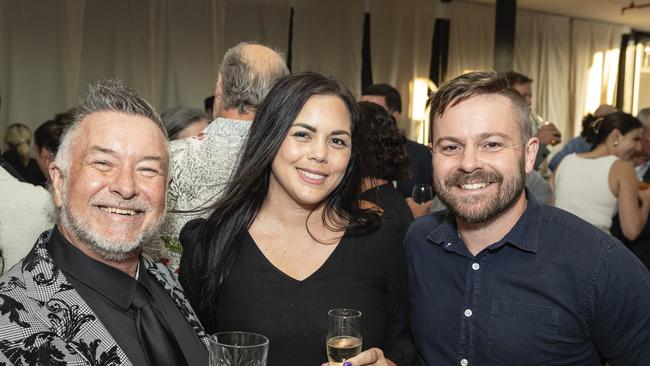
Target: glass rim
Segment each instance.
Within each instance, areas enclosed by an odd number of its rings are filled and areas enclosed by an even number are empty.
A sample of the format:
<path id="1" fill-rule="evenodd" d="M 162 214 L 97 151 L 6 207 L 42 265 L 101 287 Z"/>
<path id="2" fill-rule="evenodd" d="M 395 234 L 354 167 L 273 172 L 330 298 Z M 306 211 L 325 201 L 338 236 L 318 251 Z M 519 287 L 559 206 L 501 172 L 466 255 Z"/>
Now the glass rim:
<path id="1" fill-rule="evenodd" d="M 361 317 L 363 313 L 359 310 L 346 308 L 338 308 L 336 309 L 331 309 L 327 312 L 329 316 L 334 316 L 344 318 L 350 318 Z M 336 314 L 333 312 L 348 312 L 351 314 Z"/>
<path id="2" fill-rule="evenodd" d="M 267 346 L 269 343 L 269 339 L 265 336 L 261 334 L 252 332 L 244 331 L 225 331 L 221 332 L 217 332 L 207 337 L 210 343 L 228 347 L 233 348 L 243 349 L 248 348 L 253 348 L 263 346 Z M 219 335 L 227 335 L 225 334 L 234 335 L 247 335 L 257 337 L 261 342 L 255 344 L 249 345 L 234 345 L 221 342 L 217 339 Z"/>

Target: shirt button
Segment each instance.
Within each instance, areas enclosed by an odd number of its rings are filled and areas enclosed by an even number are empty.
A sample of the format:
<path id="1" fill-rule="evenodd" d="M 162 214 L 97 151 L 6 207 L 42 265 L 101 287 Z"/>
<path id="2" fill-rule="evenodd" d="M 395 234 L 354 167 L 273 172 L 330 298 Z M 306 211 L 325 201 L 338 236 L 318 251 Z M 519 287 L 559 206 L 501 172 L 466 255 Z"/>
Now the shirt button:
<path id="1" fill-rule="evenodd" d="M 463 366 L 468 366 L 469 363 L 467 359 L 461 359 L 460 361 L 460 365 Z"/>
<path id="2" fill-rule="evenodd" d="M 464 311 L 464 315 L 467 317 L 471 317 L 473 313 L 471 309 L 467 309 Z"/>
<path id="3" fill-rule="evenodd" d="M 479 263 L 473 263 L 472 265 L 472 269 L 475 270 L 479 270 L 480 267 Z"/>

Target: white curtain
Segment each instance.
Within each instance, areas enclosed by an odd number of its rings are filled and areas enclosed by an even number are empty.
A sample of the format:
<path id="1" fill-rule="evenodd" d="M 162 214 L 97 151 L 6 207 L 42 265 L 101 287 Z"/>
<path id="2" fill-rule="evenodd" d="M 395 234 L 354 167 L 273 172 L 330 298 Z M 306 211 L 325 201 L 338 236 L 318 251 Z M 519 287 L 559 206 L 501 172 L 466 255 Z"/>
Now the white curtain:
<path id="1" fill-rule="evenodd" d="M 57 113 L 76 105 L 79 94 L 83 92 L 89 83 L 100 78 L 120 78 L 161 112 L 166 109 L 180 104 L 202 108 L 203 99 L 213 93 L 217 67 L 226 49 L 242 41 L 257 41 L 271 46 L 285 53 L 288 47 L 290 0 L 186 0 L 182 2 L 173 0 L 47 0 L 1 0 L 0 5 L 0 89 L 3 104 L 0 113 L 0 133 L 9 124 L 22 121 L 33 129 Z"/>
<path id="2" fill-rule="evenodd" d="M 402 97 L 402 120 L 398 122 L 399 126 L 405 129 L 413 139 L 419 138 L 421 119 L 414 118 L 412 111 L 414 106 L 412 97 L 415 83 L 428 79 L 431 56 L 431 45 L 435 15 L 435 3 L 429 0 L 406 0 L 398 2 L 391 0 L 372 0 L 370 4 L 371 24 L 371 51 L 373 83 L 386 83 L 394 86 L 399 90 Z"/>
<path id="3" fill-rule="evenodd" d="M 292 71 L 317 70 L 336 77 L 345 82 L 355 95 L 360 95 L 361 89 L 361 73 L 362 61 L 361 57 L 364 11 L 364 1 L 336 0 L 324 1 L 294 0 L 293 54 Z"/>
<path id="4" fill-rule="evenodd" d="M 24 123 L 34 130 L 36 126 L 48 119 L 52 118 L 55 112 L 63 111 L 75 103 L 77 95 L 77 85 L 80 53 L 81 25 L 83 2 L 59 0 L 44 1 L 34 0 L 2 0 L 0 4 L 0 93 L 2 97 L 2 105 L 0 109 L 0 138 L 4 140 L 4 133 L 6 126 L 12 123 Z"/>
<path id="5" fill-rule="evenodd" d="M 495 10 L 494 6 L 470 3 L 459 1 L 451 2 L 448 66 L 445 80 L 449 80 L 466 72 L 478 70 L 489 70 L 493 68 L 493 64 L 495 25 Z"/>
<path id="6" fill-rule="evenodd" d="M 610 24 L 575 19 L 572 23 L 571 40 L 572 45 L 571 54 L 571 87 L 573 112 L 574 134 L 577 135 L 581 129 L 581 119 L 587 113 L 592 113 L 601 103 L 614 104 L 618 71 L 618 60 L 622 35 L 628 30 L 624 27 Z"/>
<path id="7" fill-rule="evenodd" d="M 572 120 L 570 112 L 569 81 L 570 49 L 570 38 L 566 36 L 570 33 L 570 19 L 566 17 L 522 11 L 518 11 L 516 21 L 516 28 L 514 70 L 528 76 L 534 80 L 533 87 L 534 110 L 541 116 L 555 124 L 565 136 L 571 136 Z M 568 141 L 568 137 L 563 140 Z"/>

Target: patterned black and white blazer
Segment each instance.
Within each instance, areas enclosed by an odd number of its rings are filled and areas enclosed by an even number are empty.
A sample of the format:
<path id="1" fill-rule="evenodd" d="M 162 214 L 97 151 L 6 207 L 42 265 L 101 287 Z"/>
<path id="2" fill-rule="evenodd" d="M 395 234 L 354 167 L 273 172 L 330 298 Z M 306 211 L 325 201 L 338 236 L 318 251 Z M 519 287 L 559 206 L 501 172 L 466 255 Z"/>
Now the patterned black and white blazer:
<path id="1" fill-rule="evenodd" d="M 39 365 L 87 365 L 98 366 L 133 365 L 126 355 L 91 309 L 84 301 L 56 265 L 46 249 L 45 245 L 49 240 L 52 230 L 43 233 L 27 256 L 0 278 L 0 366 Z M 204 344 L 208 345 L 207 336 L 173 274 L 163 265 L 143 256 L 145 267 L 162 285 Z"/>

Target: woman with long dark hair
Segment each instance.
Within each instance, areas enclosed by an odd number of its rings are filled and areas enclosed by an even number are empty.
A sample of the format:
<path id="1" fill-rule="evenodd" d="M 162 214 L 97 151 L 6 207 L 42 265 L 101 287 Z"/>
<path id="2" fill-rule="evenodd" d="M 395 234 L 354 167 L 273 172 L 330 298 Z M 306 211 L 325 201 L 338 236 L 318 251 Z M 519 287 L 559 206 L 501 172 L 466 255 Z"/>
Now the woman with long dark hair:
<path id="1" fill-rule="evenodd" d="M 630 240 L 634 240 L 644 228 L 650 209 L 650 190 L 640 191 L 634 168 L 631 161 L 634 152 L 641 149 L 642 126 L 638 119 L 627 113 L 616 112 L 594 120 L 590 126 L 585 129 L 587 141 L 593 145 L 593 149 L 588 152 L 568 155 L 561 162 L 555 173 L 555 205 L 572 213 L 600 228 L 609 232 L 613 216 L 618 212 L 623 235 Z"/>
<path id="2" fill-rule="evenodd" d="M 401 241 L 382 224 L 382 218 L 375 213 L 358 207 L 360 186 L 354 128 L 359 118 L 358 106 L 349 90 L 339 82 L 317 73 L 307 72 L 287 76 L 277 82 L 257 111 L 238 166 L 207 220 L 200 219 L 189 222 L 184 228 L 180 238 L 184 248 L 180 270 L 180 279 L 193 306 L 208 331 L 245 330 L 264 334 L 270 339 L 269 366 L 288 364 L 317 365 L 327 360 L 325 349 L 328 310 L 335 308 L 359 309 L 363 315 L 363 352 L 353 359 L 354 365 L 407 365 L 414 362 L 415 352 L 410 336 L 405 264 Z"/>

